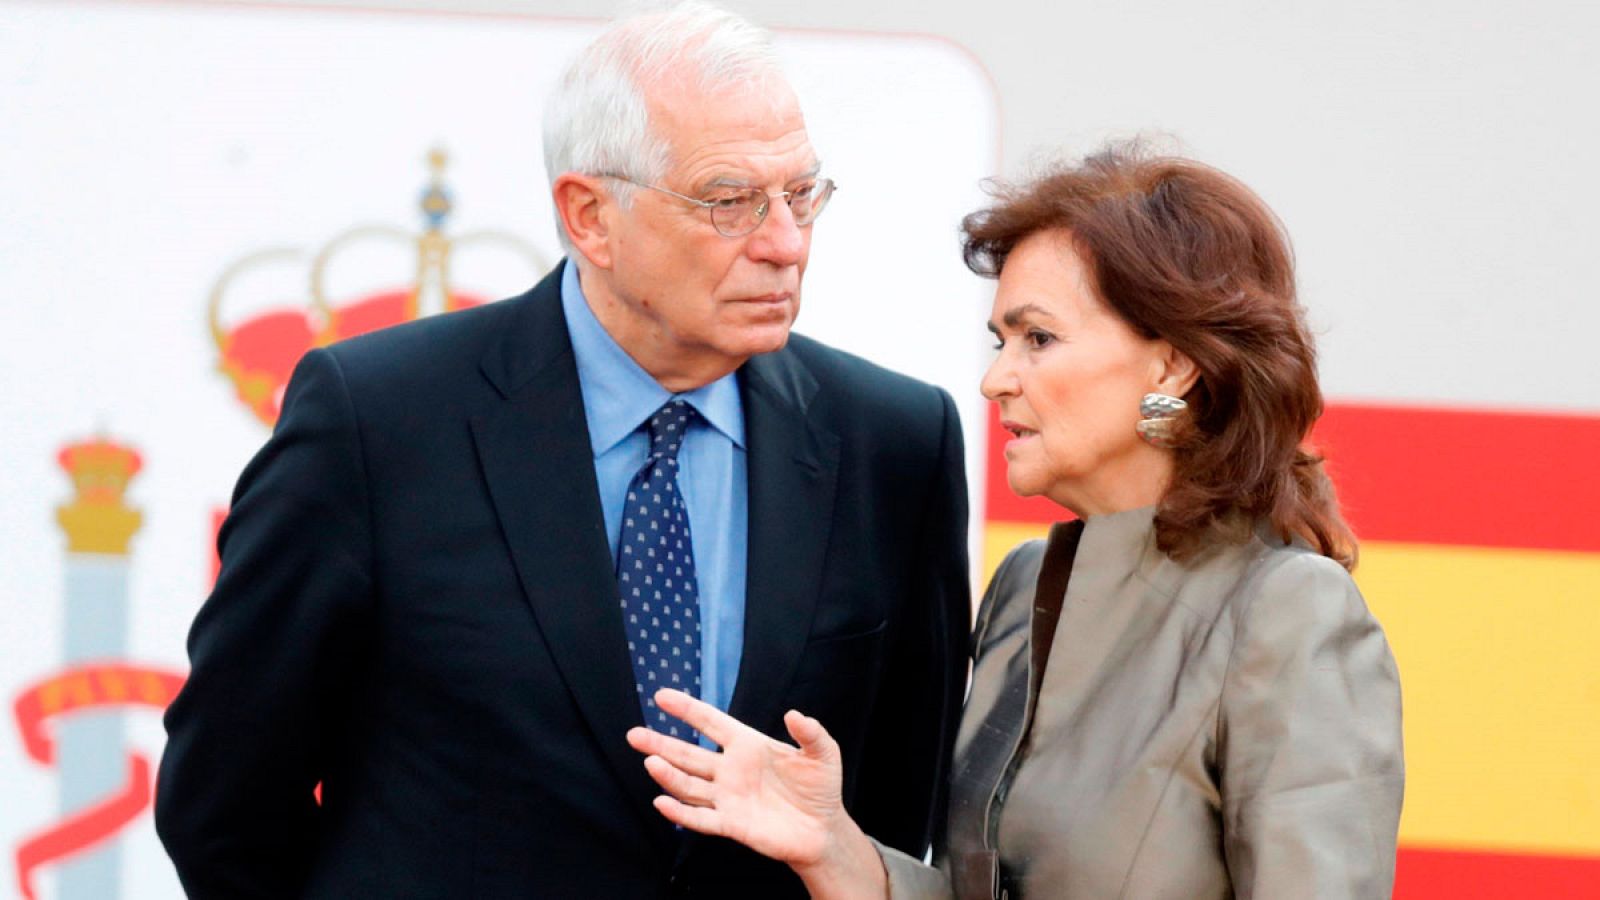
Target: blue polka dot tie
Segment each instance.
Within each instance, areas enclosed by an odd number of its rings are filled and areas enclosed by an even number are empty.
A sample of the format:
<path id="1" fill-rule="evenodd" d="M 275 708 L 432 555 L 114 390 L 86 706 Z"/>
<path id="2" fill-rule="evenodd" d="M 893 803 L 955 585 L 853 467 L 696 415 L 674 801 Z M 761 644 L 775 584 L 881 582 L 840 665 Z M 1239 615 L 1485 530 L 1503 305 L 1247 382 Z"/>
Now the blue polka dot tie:
<path id="1" fill-rule="evenodd" d="M 658 688 L 671 687 L 700 697 L 701 649 L 697 586 L 687 510 L 678 487 L 678 452 L 695 411 L 681 399 L 672 399 L 646 421 L 650 444 L 648 459 L 628 487 L 618 550 L 618 580 L 628 648 L 646 726 L 693 743 L 699 739 L 693 728 L 657 708 L 653 695 Z"/>

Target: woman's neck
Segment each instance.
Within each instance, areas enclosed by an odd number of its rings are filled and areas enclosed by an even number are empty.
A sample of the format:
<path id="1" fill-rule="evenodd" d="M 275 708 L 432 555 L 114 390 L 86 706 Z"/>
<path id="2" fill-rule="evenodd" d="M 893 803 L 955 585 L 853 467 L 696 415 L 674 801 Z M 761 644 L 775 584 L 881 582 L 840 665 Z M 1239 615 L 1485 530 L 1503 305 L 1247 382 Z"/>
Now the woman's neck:
<path id="1" fill-rule="evenodd" d="M 1100 466 L 1088 477 L 1068 483 L 1058 483 L 1045 495 L 1083 519 L 1156 505 L 1164 496 L 1171 481 L 1174 469 L 1174 460 L 1171 452 L 1142 445 L 1138 450 L 1111 464 Z"/>

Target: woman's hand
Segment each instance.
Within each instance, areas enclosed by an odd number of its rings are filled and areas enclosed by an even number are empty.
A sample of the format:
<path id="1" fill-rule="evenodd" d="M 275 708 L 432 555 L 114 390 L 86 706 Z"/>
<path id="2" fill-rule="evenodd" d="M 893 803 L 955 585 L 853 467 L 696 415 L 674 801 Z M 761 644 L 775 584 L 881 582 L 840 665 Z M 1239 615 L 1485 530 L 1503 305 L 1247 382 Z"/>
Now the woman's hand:
<path id="1" fill-rule="evenodd" d="M 640 727 L 628 731 L 628 744 L 647 756 L 644 764 L 651 777 L 668 792 L 654 800 L 655 808 L 670 821 L 695 831 L 733 839 L 766 856 L 788 863 L 806 882 L 813 896 L 886 896 L 886 877 L 878 853 L 847 813 L 842 804 L 842 761 L 839 747 L 818 721 L 791 709 L 783 719 L 798 748 L 770 738 L 688 694 L 664 688 L 654 695 L 659 708 L 689 724 L 723 748 L 719 753 Z"/>
<path id="2" fill-rule="evenodd" d="M 762 854 L 800 867 L 817 863 L 827 850 L 830 829 L 841 819 L 848 818 L 841 801 L 842 762 L 838 746 L 817 721 L 792 710 L 785 715 L 785 725 L 799 748 L 776 741 L 686 693 L 662 688 L 655 696 L 660 709 L 685 721 L 722 747 L 721 754 L 644 728 L 631 729 L 627 736 L 630 746 L 647 755 L 645 769 L 670 795 L 656 798 L 655 806 L 666 818 L 686 828 L 739 841 Z"/>

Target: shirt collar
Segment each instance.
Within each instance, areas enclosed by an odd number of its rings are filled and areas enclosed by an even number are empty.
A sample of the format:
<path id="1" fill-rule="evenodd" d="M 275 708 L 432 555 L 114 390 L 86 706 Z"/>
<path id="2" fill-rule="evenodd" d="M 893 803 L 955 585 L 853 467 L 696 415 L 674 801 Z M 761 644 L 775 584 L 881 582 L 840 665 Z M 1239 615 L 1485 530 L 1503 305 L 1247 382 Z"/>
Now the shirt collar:
<path id="1" fill-rule="evenodd" d="M 629 356 L 596 319 L 581 288 L 576 265 L 569 259 L 564 265 L 561 283 L 561 300 L 574 353 L 593 453 L 597 458 L 617 445 L 673 396 Z M 703 386 L 675 396 L 683 398 L 713 427 L 740 448 L 744 447 L 744 423 L 736 373 L 731 373 Z"/>

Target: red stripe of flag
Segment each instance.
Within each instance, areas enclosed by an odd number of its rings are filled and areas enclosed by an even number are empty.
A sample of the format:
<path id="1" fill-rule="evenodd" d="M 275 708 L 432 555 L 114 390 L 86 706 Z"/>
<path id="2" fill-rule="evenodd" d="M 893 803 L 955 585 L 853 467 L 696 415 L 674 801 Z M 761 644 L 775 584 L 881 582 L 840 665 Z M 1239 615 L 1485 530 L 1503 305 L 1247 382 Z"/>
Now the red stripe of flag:
<path id="1" fill-rule="evenodd" d="M 1600 417 L 1570 415 L 1453 410 L 1433 408 L 1342 404 L 1329 407 L 1312 438 L 1326 457 L 1348 519 L 1362 539 L 1600 552 Z"/>
<path id="2" fill-rule="evenodd" d="M 1600 552 L 1600 416 L 1501 412 L 1345 403 L 1330 405 L 1312 439 L 1327 458 L 1347 516 L 1362 539 L 1388 541 Z M 1008 435 L 999 428 L 997 407 L 990 405 L 988 427 L 987 518 L 994 521 L 1051 522 L 1068 517 L 1062 509 L 1040 498 L 1015 498 L 1006 483 L 1003 447 Z"/>
<path id="3" fill-rule="evenodd" d="M 1587 858 L 1403 848 L 1398 855 L 1394 900 L 1467 900 L 1471 898 L 1539 898 L 1543 900 L 1600 900 L 1600 858 Z"/>

